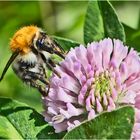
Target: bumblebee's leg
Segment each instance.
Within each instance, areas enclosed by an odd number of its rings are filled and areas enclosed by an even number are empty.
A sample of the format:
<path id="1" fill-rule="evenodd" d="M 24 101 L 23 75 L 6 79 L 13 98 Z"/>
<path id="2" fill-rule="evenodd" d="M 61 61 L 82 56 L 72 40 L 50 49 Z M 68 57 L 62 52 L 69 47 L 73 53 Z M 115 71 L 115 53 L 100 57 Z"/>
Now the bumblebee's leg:
<path id="1" fill-rule="evenodd" d="M 40 93 L 44 96 L 48 95 L 50 87 L 49 81 L 47 80 L 42 76 L 38 73 L 35 73 L 30 71 L 26 71 L 23 76 L 24 77 L 23 80 L 24 81 L 28 84 L 29 82 L 29 85 L 38 89 Z M 44 85 L 40 85 L 37 81 L 38 80 L 45 84 L 45 87 L 47 85 L 48 86 L 48 90 L 45 89 L 47 88 L 42 86 Z"/>
<path id="2" fill-rule="evenodd" d="M 54 49 L 53 48 L 53 53 L 59 56 L 64 59 L 65 59 L 65 51 L 57 42 L 53 40 L 53 41 L 52 45 Z"/>
<path id="3" fill-rule="evenodd" d="M 53 53 L 61 57 L 61 58 L 65 59 L 65 58 L 64 54 L 60 53 L 62 52 L 56 51 L 54 49 Z"/>
<path id="4" fill-rule="evenodd" d="M 55 62 L 53 62 L 50 58 L 48 59 L 47 60 L 43 54 L 40 54 L 44 62 L 48 68 L 49 69 L 55 73 L 59 78 L 61 78 L 60 74 L 53 68 L 56 66 Z"/>
<path id="5" fill-rule="evenodd" d="M 49 64 L 50 58 L 47 62 L 46 60 L 46 66 L 51 70 L 60 78 L 61 78 L 60 74 L 55 70 L 53 65 L 50 63 Z M 54 63 L 52 64 L 55 64 L 52 60 L 50 61 Z"/>
<path id="6" fill-rule="evenodd" d="M 43 96 L 47 96 L 49 92 L 50 86 L 49 84 L 48 86 L 48 90 L 46 90 L 46 87 L 44 87 L 37 82 L 37 81 L 32 79 L 28 79 L 28 81 L 26 78 L 26 83 L 27 81 L 30 85 L 31 86 L 38 89 L 38 90 L 42 95 Z"/>
<path id="7" fill-rule="evenodd" d="M 44 76 L 47 80 L 47 76 L 46 71 L 44 67 L 42 67 Z"/>
<path id="8" fill-rule="evenodd" d="M 54 67 L 56 67 L 56 62 L 55 62 L 50 58 L 48 58 L 48 63 Z"/>
<path id="9" fill-rule="evenodd" d="M 34 78 L 32 79 L 38 80 L 45 84 L 45 85 L 49 85 L 49 81 L 44 77 L 38 73 L 33 72 L 29 71 L 26 71 L 26 75 L 29 77 Z"/>
<path id="10" fill-rule="evenodd" d="M 54 67 L 56 67 L 56 65 L 60 66 L 60 63 L 56 62 L 54 62 L 50 57 L 48 60 L 48 64 L 49 63 Z"/>

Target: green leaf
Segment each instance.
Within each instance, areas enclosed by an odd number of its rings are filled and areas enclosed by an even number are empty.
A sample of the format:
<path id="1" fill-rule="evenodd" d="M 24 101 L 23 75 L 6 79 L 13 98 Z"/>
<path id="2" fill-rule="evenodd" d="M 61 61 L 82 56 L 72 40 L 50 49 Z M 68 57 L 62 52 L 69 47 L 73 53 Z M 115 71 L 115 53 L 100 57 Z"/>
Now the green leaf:
<path id="1" fill-rule="evenodd" d="M 134 121 L 134 110 L 133 108 L 129 106 L 126 106 L 111 112 L 107 112 L 103 113 L 94 119 L 90 121 L 84 123 L 67 133 L 64 137 L 64 139 L 130 139 L 131 133 L 133 127 Z"/>
<path id="2" fill-rule="evenodd" d="M 106 37 L 115 38 L 119 39 L 125 42 L 125 33 L 122 25 L 120 22 L 114 9 L 110 3 L 111 2 L 105 1 L 90 1 L 88 5 L 87 12 L 85 17 L 84 32 L 84 40 L 86 44 L 93 41 L 97 41 Z"/>
<path id="3" fill-rule="evenodd" d="M 103 38 L 104 38 L 104 32 L 103 21 L 100 9 L 97 1 L 96 0 L 94 1 L 90 1 L 88 4 L 87 12 L 85 17 L 84 32 L 84 40 L 86 44 L 93 41 L 97 41 Z"/>
<path id="4" fill-rule="evenodd" d="M 134 29 L 124 24 L 124 26 L 123 24 L 126 34 L 126 44 L 130 46 L 131 47 L 135 48 L 137 51 L 140 51 L 140 40 L 139 42 L 140 36 L 140 28 L 138 29 Z"/>
<path id="5" fill-rule="evenodd" d="M 56 42 L 57 44 L 61 46 L 64 50 L 70 50 L 70 48 L 75 48 L 73 47 L 79 46 L 80 43 L 76 42 L 75 41 L 64 38 L 55 36 L 53 36 L 53 38 Z"/>
<path id="6" fill-rule="evenodd" d="M 109 1 L 100 1 L 99 4 L 100 8 L 102 12 L 103 21 L 104 21 L 105 37 L 117 38 L 118 39 L 123 40 L 121 41 L 125 42 L 125 34 L 124 29 L 120 21 L 119 20 L 114 8 L 113 7 Z"/>
<path id="7" fill-rule="evenodd" d="M 44 117 L 33 109 L 22 103 L 15 101 L 11 99 L 5 98 L 0 98 L 0 138 L 17 139 L 39 139 L 43 138 L 52 139 L 56 139 L 60 138 L 64 135 L 63 133 L 57 134 L 54 131 L 53 127 L 49 126 L 44 120 Z"/>

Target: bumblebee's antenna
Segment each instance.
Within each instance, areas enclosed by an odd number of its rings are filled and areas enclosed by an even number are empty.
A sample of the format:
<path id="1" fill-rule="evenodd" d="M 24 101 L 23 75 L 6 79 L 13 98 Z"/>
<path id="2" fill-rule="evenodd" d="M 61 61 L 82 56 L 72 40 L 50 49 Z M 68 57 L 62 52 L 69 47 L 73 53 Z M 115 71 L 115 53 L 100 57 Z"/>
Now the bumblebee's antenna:
<path id="1" fill-rule="evenodd" d="M 0 83 L 6 73 L 8 69 L 11 64 L 15 59 L 18 55 L 19 53 L 18 49 L 17 51 L 14 52 L 8 61 L 6 65 L 0 78 Z"/>

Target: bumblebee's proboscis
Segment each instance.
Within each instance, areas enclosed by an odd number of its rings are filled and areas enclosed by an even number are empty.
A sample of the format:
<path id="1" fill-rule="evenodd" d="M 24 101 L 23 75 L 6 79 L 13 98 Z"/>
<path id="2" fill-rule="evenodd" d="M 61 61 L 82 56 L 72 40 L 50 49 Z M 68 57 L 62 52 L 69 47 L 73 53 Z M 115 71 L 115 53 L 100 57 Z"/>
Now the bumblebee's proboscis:
<path id="1" fill-rule="evenodd" d="M 4 69 L 2 74 L 0 78 L 0 82 L 2 80 L 6 72 L 11 64 L 12 64 L 12 68 L 13 70 L 20 79 L 27 84 L 38 89 L 43 95 L 47 94 L 46 88 L 42 85 L 48 85 L 48 90 L 49 88 L 49 82 L 47 78 L 46 72 L 46 68 L 50 69 L 51 70 L 59 77 L 60 77 L 59 73 L 54 69 L 55 65 L 56 65 L 54 61 L 49 57 L 53 54 L 55 54 L 59 56 L 64 59 L 64 50 L 52 39 L 40 28 L 36 26 L 25 26 L 18 30 L 11 39 L 10 44 L 10 48 L 12 52 L 12 54 Z"/>

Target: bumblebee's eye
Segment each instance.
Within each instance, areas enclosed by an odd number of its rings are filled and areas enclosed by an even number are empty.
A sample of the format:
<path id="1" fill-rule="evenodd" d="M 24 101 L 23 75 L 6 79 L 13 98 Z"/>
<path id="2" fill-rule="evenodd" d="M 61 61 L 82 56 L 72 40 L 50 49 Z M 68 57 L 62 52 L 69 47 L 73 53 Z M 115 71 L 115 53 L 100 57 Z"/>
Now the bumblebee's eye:
<path id="1" fill-rule="evenodd" d="M 44 44 L 46 37 L 46 33 L 44 32 L 40 32 L 40 34 L 39 38 L 36 42 L 36 46 L 39 48 L 41 48 L 45 45 Z"/>
<path id="2" fill-rule="evenodd" d="M 36 42 L 36 46 L 39 48 L 43 47 L 44 42 L 41 38 L 41 40 L 37 40 Z"/>

